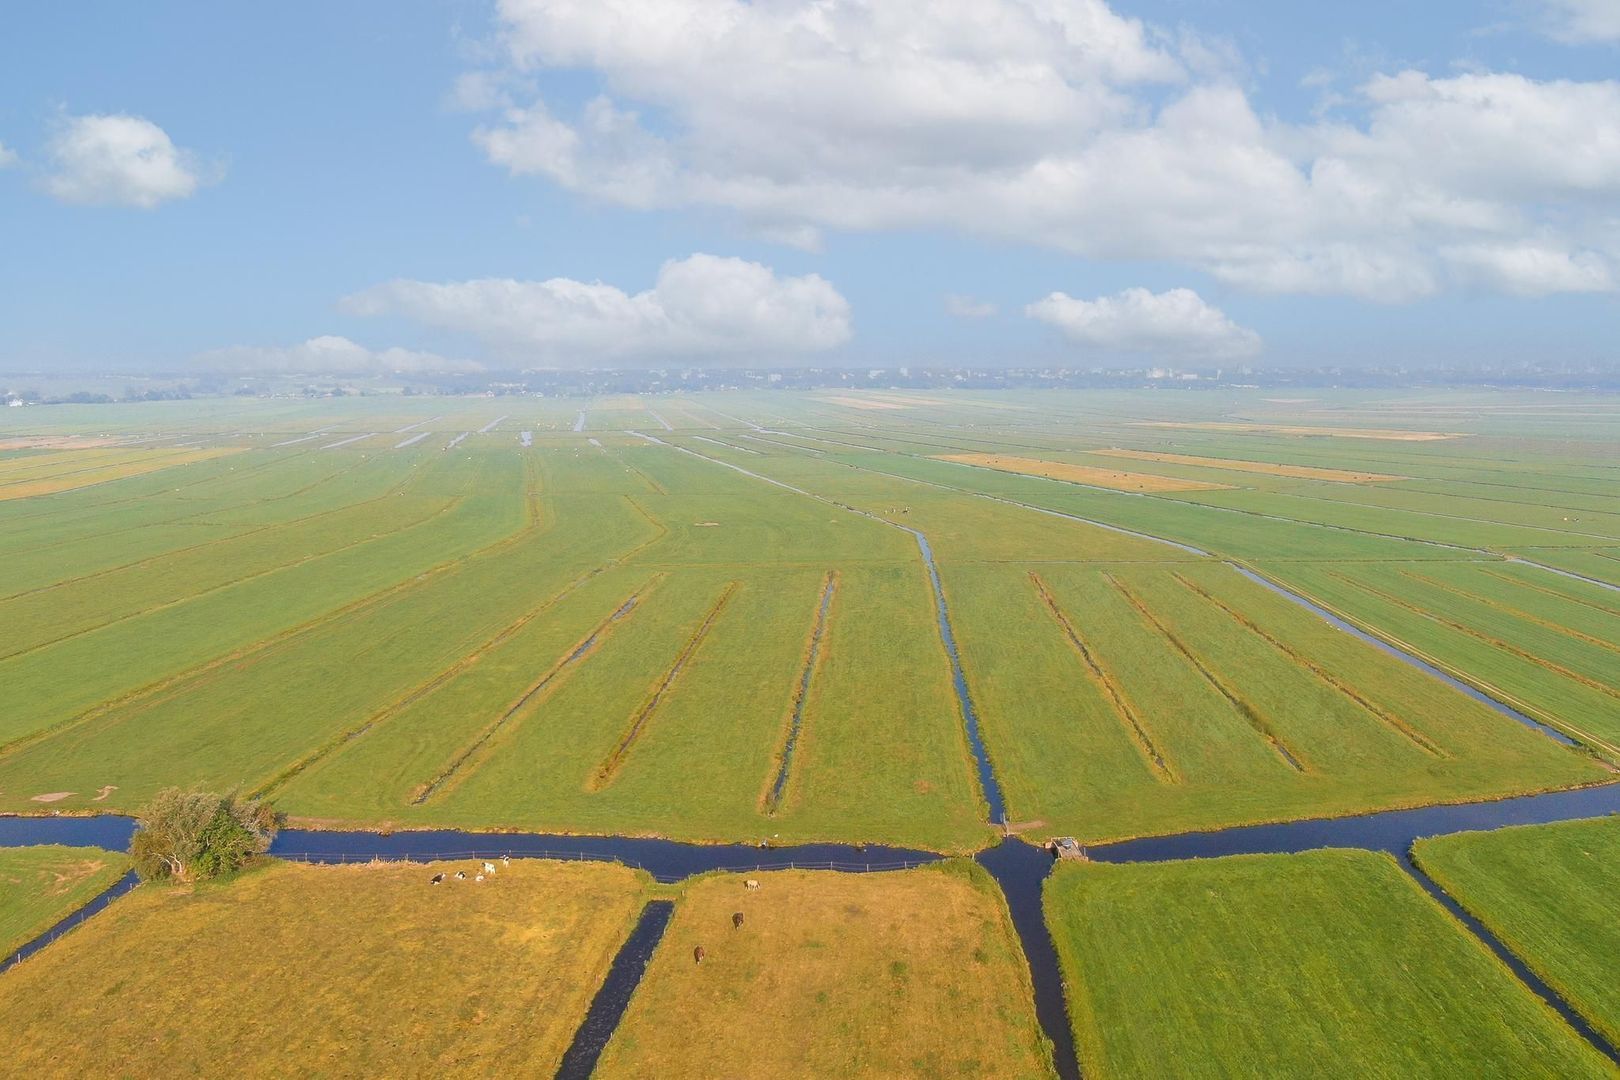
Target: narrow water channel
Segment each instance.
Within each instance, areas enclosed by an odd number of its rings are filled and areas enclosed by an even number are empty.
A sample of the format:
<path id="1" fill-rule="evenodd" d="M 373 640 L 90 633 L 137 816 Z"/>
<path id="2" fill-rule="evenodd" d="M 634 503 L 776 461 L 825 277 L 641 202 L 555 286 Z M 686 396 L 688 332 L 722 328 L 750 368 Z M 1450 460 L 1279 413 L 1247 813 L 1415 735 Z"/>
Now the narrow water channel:
<path id="1" fill-rule="evenodd" d="M 278 834 L 271 855 L 319 863 L 516 856 L 619 862 L 647 870 L 657 881 L 670 883 L 713 870 L 745 872 L 787 868 L 877 872 L 910 868 L 941 860 L 942 854 L 913 849 L 839 844 L 810 844 L 771 848 L 740 844 L 697 844 L 652 838 L 431 830 L 392 833 L 288 829 Z M 1243 854 L 1289 853 L 1329 847 L 1356 848 L 1389 852 L 1408 866 L 1410 846 L 1421 837 L 1620 814 L 1620 782 L 1606 785 L 1506 799 L 1179 834 L 1090 846 L 1089 858 L 1110 863 L 1153 862 Z M 1031 972 L 1037 1017 L 1055 1050 L 1057 1069 L 1064 1080 L 1080 1076 L 1064 1002 L 1061 973 L 1040 904 L 1042 887 L 1054 864 L 1050 854 L 1013 837 L 975 856 L 1001 886 Z M 0 817 L 0 846 L 59 844 L 126 850 L 134 828 L 133 818 L 110 816 Z M 1499 942 L 1428 883 L 1424 887 L 1506 960 L 1511 955 Z M 1516 957 L 1509 963 L 1533 991 L 1547 995 Z M 1576 1030 L 1611 1057 L 1614 1049 L 1592 1035 L 1590 1025 L 1572 1023 Z M 30 953 L 44 942 L 24 947 Z"/>
<path id="2" fill-rule="evenodd" d="M 594 1071 L 600 1056 L 618 1026 L 673 915 L 674 903 L 669 900 L 652 900 L 645 905 L 633 930 L 614 958 L 602 985 L 593 999 L 584 1018 L 563 1058 L 556 1074 L 557 1080 L 588 1080 Z"/>
<path id="3" fill-rule="evenodd" d="M 1536 974 L 1493 933 L 1455 900 L 1414 862 L 1409 852 L 1404 852 L 1397 856 L 1401 865 L 1423 890 L 1444 907 L 1464 925 L 1534 993 L 1558 1013 L 1577 1033 L 1616 1064 L 1620 1064 L 1620 1052 L 1563 998 Z"/>

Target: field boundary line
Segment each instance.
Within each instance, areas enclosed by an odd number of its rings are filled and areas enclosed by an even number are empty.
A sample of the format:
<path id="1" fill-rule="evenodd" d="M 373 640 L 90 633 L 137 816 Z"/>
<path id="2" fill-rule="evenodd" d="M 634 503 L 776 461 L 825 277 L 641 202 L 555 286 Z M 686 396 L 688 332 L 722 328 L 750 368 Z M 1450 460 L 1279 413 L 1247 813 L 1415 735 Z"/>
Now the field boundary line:
<path id="1" fill-rule="evenodd" d="M 774 816 L 780 808 L 786 793 L 797 748 L 803 736 L 804 717 L 813 678 L 821 666 L 824 655 L 822 644 L 830 619 L 830 609 L 839 581 L 838 570 L 829 570 L 824 574 L 820 595 L 802 656 L 800 677 L 795 685 L 784 722 L 785 729 L 773 769 L 767 773 L 765 789 L 760 800 L 760 809 L 768 815 Z"/>
<path id="2" fill-rule="evenodd" d="M 458 554 L 315 617 L 238 648 L 95 704 L 73 716 L 0 745 L 0 761 L 28 746 L 102 718 L 116 710 L 139 703 L 143 711 L 157 704 L 158 695 L 185 689 L 226 666 L 246 660 L 256 661 L 305 635 L 394 600 L 476 560 L 481 560 L 522 542 L 542 527 L 532 520 L 515 531 L 471 552 Z"/>
<path id="3" fill-rule="evenodd" d="M 628 549 L 620 555 L 585 572 L 538 606 L 521 616 L 468 654 L 462 657 L 408 694 L 372 714 L 366 722 L 334 738 L 257 789 L 255 797 L 262 797 L 329 754 L 337 751 L 422 698 L 428 696 L 472 665 L 486 652 L 503 644 L 536 617 L 544 613 L 596 577 L 619 566 L 662 537 L 655 535 Z"/>
<path id="4" fill-rule="evenodd" d="M 1398 652 L 1403 653 L 1484 697 L 1576 743 L 1606 752 L 1620 760 L 1620 747 L 1587 732 L 1580 727 L 1508 692 L 1410 643 L 1367 619 L 1353 616 L 1344 610 L 1319 598 L 1300 586 L 1283 582 L 1244 563 L 1234 563 L 1280 590 L 1296 595 L 1347 625 Z"/>
<path id="5" fill-rule="evenodd" d="M 223 591 L 350 551 L 389 538 L 409 532 L 433 522 L 439 514 L 456 508 L 464 499 L 461 495 L 441 499 L 443 503 L 424 516 L 396 527 L 385 534 L 375 534 L 323 551 L 307 554 L 290 562 L 280 564 L 173 599 L 120 615 L 106 621 L 70 632 L 59 637 L 30 645 L 16 651 L 0 655 L 0 663 L 23 657 L 126 622 L 174 609 Z"/>
<path id="6" fill-rule="evenodd" d="M 666 575 L 658 572 L 635 590 L 585 636 L 563 653 L 539 678 L 528 685 L 494 720 L 487 724 L 432 777 L 413 792 L 409 800 L 412 805 L 421 805 L 453 790 L 480 767 L 487 756 L 479 753 L 521 712 L 529 712 L 550 697 L 577 665 L 587 659 L 610 634 L 613 628 L 630 617 L 649 593 L 653 591 Z"/>
<path id="7" fill-rule="evenodd" d="M 249 528 L 233 534 L 162 552 L 126 563 L 19 591 L 0 598 L 2 603 L 72 585 L 122 571 L 132 569 L 170 558 L 282 528 L 300 525 L 349 510 L 383 501 L 397 493 L 412 477 L 408 476 L 382 494 L 365 500 L 279 522 Z M 191 518 L 202 516 L 211 511 L 202 511 L 197 513 L 117 531 L 109 536 L 150 528 L 179 525 Z M 41 549 L 37 547 L 20 550 L 14 554 L 28 554 Z M 288 498 L 317 485 L 310 485 L 303 490 L 277 498 Z M 349 465 L 342 472 L 354 471 L 359 465 Z M 57 545 L 40 545 L 46 548 Z"/>
<path id="8" fill-rule="evenodd" d="M 1275 732 L 1270 723 L 1249 703 L 1219 677 L 1121 581 L 1110 572 L 1104 571 L 1102 576 L 1117 590 L 1145 621 L 1167 640 L 1234 709 L 1289 767 L 1300 773 L 1309 772 L 1298 757 Z"/>
<path id="9" fill-rule="evenodd" d="M 1092 682 L 1100 688 L 1112 705 L 1117 717 L 1122 720 L 1133 743 L 1160 782 L 1181 783 L 1181 777 L 1151 739 L 1139 714 L 1126 696 L 1123 688 L 1086 645 L 1039 574 L 1032 570 L 1027 573 L 1038 596 L 1058 626 L 1071 648 L 1081 659 L 1083 669 Z"/>
<path id="10" fill-rule="evenodd" d="M 679 676 L 706 639 L 709 631 L 737 589 L 739 584 L 732 580 L 725 587 L 716 601 L 711 605 L 702 621 L 685 643 L 673 662 L 632 717 L 630 725 L 615 747 L 587 780 L 586 789 L 592 792 L 599 791 L 609 785 L 616 777 L 631 749 Z"/>
<path id="11" fill-rule="evenodd" d="M 1620 619 L 1620 611 L 1608 607 L 1586 599 L 1572 596 L 1547 587 L 1499 573 L 1490 569 L 1481 568 L 1481 573 L 1507 584 L 1525 587 L 1548 596 L 1594 610 L 1613 618 Z"/>
<path id="12" fill-rule="evenodd" d="M 1401 576 L 1473 602 L 1479 603 L 1513 617 L 1521 618 L 1538 626 L 1567 636 L 1610 652 L 1620 653 L 1620 645 L 1520 610 L 1503 602 L 1472 593 L 1464 589 L 1409 570 L 1400 570 Z"/>
<path id="13" fill-rule="evenodd" d="M 1224 611 L 1235 621 L 1308 670 L 1326 685 L 1336 690 L 1399 734 L 1405 737 L 1425 752 L 1436 757 L 1447 758 L 1451 755 L 1394 713 L 1378 705 L 1344 682 L 1313 660 L 1273 635 L 1200 585 L 1187 578 L 1178 571 L 1172 571 L 1171 576 L 1185 587 Z"/>
<path id="14" fill-rule="evenodd" d="M 1592 690 L 1620 699 L 1620 690 L 1542 657 L 1436 612 L 1431 612 L 1386 593 L 1365 582 L 1361 582 L 1335 571 L 1327 571 L 1327 575 L 1412 613 L 1473 638 L 1493 648 L 1501 650 Z"/>

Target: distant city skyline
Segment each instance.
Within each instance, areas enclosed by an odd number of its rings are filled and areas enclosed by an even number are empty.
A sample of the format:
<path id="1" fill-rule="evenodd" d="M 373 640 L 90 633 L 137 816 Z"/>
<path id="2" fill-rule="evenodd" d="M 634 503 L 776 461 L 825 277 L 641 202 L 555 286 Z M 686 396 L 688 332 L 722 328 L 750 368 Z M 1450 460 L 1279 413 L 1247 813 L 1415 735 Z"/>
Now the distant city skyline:
<path id="1" fill-rule="evenodd" d="M 1499 0 L 1487 3 L 1275 5 L 1229 0 L 826 0 L 358 1 L 247 10 L 166 3 L 23 6 L 8 16 L 0 73 L 0 370 L 428 371 L 705 366 L 946 367 L 1463 367 L 1620 362 L 1620 4 L 1613 0 Z"/>

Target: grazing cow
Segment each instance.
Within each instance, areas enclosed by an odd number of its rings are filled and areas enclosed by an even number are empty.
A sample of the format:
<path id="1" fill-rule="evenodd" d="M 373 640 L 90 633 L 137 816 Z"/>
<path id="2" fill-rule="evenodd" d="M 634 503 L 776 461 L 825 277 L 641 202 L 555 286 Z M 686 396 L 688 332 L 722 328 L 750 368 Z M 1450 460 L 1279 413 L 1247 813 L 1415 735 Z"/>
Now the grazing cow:
<path id="1" fill-rule="evenodd" d="M 435 885 L 442 883 L 445 876 L 442 872 L 434 875 L 430 880 L 430 884 Z"/>
<path id="2" fill-rule="evenodd" d="M 457 871 L 454 877 L 458 880 L 464 880 L 468 877 L 465 871 Z"/>
<path id="3" fill-rule="evenodd" d="M 701 964 L 705 956 L 705 951 L 701 945 L 694 947 L 693 954 L 695 964 Z"/>
<path id="4" fill-rule="evenodd" d="M 474 878 L 475 882 L 480 883 L 484 881 L 484 875 L 481 873 Z"/>
<path id="5" fill-rule="evenodd" d="M 483 871 L 485 875 L 493 875 L 496 869 L 494 864 L 487 861 L 483 863 Z"/>
<path id="6" fill-rule="evenodd" d="M 745 880 L 745 889 L 754 890 L 760 888 L 760 884 L 757 880 L 751 879 Z"/>
<path id="7" fill-rule="evenodd" d="M 503 866 L 509 866 L 511 862 L 511 858 L 510 855 L 503 855 L 501 859 Z"/>
<path id="8" fill-rule="evenodd" d="M 743 913 L 739 911 L 734 913 L 732 917 L 732 922 L 734 929 L 740 928 L 744 922 L 744 917 Z"/>

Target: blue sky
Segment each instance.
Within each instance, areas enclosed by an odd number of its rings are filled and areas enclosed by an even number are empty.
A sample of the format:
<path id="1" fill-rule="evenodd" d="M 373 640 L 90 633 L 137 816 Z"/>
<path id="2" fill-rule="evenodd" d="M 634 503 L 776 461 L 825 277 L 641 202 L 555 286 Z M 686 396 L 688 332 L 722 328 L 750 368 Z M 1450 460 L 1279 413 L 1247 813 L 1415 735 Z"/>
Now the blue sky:
<path id="1" fill-rule="evenodd" d="M 1185 0 L 1058 3 L 1067 43 L 1022 0 L 950 2 L 836 0 L 830 20 L 807 23 L 801 0 L 510 0 L 494 3 L 351 0 L 266 6 L 101 3 L 13 7 L 0 55 L 0 367 L 16 370 L 214 366 L 634 365 L 656 363 L 1334 363 L 1615 362 L 1620 317 L 1620 49 L 1615 0 L 1320 4 Z M 131 141 L 159 163 L 128 172 Z M 342 348 L 301 346 L 337 336 Z"/>

